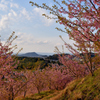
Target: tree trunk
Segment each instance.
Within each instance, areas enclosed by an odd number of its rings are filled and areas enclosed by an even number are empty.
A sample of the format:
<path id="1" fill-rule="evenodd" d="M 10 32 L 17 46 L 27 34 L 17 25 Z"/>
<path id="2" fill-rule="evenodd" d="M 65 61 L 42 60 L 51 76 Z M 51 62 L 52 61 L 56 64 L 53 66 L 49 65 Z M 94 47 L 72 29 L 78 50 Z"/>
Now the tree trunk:
<path id="1" fill-rule="evenodd" d="M 27 91 L 24 91 L 24 99 L 26 95 L 26 93 Z"/>
<path id="2" fill-rule="evenodd" d="M 14 95 L 13 90 L 13 86 L 10 86 L 9 93 L 9 99 L 7 100 L 14 100 Z"/>

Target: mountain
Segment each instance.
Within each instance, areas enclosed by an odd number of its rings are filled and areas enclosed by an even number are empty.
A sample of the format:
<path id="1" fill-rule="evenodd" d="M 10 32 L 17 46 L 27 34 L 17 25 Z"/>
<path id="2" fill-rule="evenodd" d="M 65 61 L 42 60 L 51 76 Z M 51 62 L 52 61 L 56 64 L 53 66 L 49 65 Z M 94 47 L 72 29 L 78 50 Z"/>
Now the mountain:
<path id="1" fill-rule="evenodd" d="M 45 53 L 45 55 L 36 53 L 37 52 L 29 52 L 22 54 L 18 54 L 19 57 L 38 57 L 42 58 L 53 59 L 58 60 L 58 54 L 53 54 L 49 55 Z M 65 55 L 69 55 L 67 52 Z"/>
<path id="2" fill-rule="evenodd" d="M 47 55 L 40 55 L 35 52 L 29 52 L 24 54 L 20 54 L 17 56 L 24 57 L 47 57 Z"/>

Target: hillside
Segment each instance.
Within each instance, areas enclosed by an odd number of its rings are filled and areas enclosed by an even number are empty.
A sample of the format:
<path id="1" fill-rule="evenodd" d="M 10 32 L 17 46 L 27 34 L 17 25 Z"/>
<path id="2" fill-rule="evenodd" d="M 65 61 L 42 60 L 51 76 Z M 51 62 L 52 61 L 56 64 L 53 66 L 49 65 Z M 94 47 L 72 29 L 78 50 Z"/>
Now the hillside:
<path id="1" fill-rule="evenodd" d="M 69 83 L 65 89 L 60 91 L 50 91 L 42 92 L 39 94 L 32 95 L 27 97 L 23 99 L 15 99 L 18 100 L 100 100 L 100 69 L 96 70 L 98 71 L 95 71 L 93 78 L 91 75 L 89 75 L 83 78 L 75 80 Z"/>
<path id="2" fill-rule="evenodd" d="M 51 100 L 100 100 L 100 69 L 97 69 L 99 70 L 95 71 L 93 78 L 91 75 L 89 75 L 84 78 L 75 80 L 68 84 L 66 88 L 56 96 L 50 99 Z"/>

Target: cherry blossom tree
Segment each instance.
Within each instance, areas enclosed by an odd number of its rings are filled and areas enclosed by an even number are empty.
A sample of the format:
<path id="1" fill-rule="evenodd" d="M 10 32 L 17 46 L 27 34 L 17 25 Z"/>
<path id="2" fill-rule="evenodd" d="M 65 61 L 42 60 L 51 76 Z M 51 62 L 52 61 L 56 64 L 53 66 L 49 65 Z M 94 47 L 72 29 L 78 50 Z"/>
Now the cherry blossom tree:
<path id="1" fill-rule="evenodd" d="M 48 15 L 44 14 L 42 15 L 50 19 L 55 19 L 57 23 L 64 25 L 65 29 L 66 30 L 59 28 L 55 28 L 58 30 L 64 32 L 68 34 L 70 39 L 74 40 L 75 42 L 74 46 L 77 48 L 72 47 L 70 44 L 69 44 L 65 42 L 61 36 L 59 37 L 63 40 L 66 47 L 70 52 L 79 58 L 83 60 L 84 64 L 84 66 L 86 66 L 92 75 L 92 77 L 95 70 L 96 70 L 99 65 L 99 61 L 95 60 L 96 59 L 100 59 L 100 1 L 98 0 L 62 0 L 62 3 L 61 3 L 56 0 L 52 0 L 56 3 L 51 7 L 47 6 L 44 2 L 41 7 L 39 4 L 38 6 L 38 4 L 31 1 L 30 2 L 31 4 L 37 6 L 39 8 L 45 9 L 50 11 L 50 15 L 51 14 L 55 17 L 49 17 Z M 93 59 L 91 56 L 92 52 L 95 53 L 95 57 Z M 76 63 L 79 64 L 79 62 Z"/>
<path id="2" fill-rule="evenodd" d="M 17 45 L 11 47 L 12 43 L 17 37 L 16 35 L 13 39 L 13 37 L 15 32 L 12 33 L 12 34 L 5 43 L 6 44 L 2 44 L 1 40 L 0 43 L 0 99 L 5 100 L 14 100 L 15 97 L 20 89 L 20 87 L 23 83 L 23 79 L 25 79 L 24 75 L 23 74 L 22 76 L 23 72 L 20 72 L 20 73 L 16 71 L 15 72 L 15 68 L 16 68 L 18 63 L 19 63 L 15 58 L 15 56 L 12 56 L 13 52 L 17 47 Z M 19 53 L 22 49 L 22 48 L 18 51 Z"/>
<path id="3" fill-rule="evenodd" d="M 33 94 L 36 93 L 40 94 L 41 91 L 48 90 L 60 90 L 65 88 L 67 84 L 68 83 L 73 80 L 73 77 L 72 77 L 68 74 L 63 75 L 65 74 L 61 71 L 61 67 L 58 65 L 53 64 L 52 67 L 49 66 L 44 69 L 40 70 L 41 69 L 38 69 L 32 72 L 33 71 L 26 71 L 27 75 L 25 76 L 29 76 L 27 78 L 28 80 L 31 79 L 27 84 L 27 89 L 25 84 L 25 88 L 23 88 L 24 93 L 28 92 L 32 94 L 33 92 Z"/>
<path id="4" fill-rule="evenodd" d="M 49 90 L 57 90 L 64 89 L 66 87 L 67 83 L 68 83 L 73 80 L 73 76 L 72 78 L 71 75 L 68 74 L 64 75 L 64 73 L 60 70 L 62 69 L 61 66 L 60 66 L 57 64 L 52 64 L 52 67 L 49 66 L 42 70 L 41 73 L 43 76 L 43 78 L 41 78 L 43 81 L 43 85 L 44 83 L 45 87 L 46 85 Z"/>

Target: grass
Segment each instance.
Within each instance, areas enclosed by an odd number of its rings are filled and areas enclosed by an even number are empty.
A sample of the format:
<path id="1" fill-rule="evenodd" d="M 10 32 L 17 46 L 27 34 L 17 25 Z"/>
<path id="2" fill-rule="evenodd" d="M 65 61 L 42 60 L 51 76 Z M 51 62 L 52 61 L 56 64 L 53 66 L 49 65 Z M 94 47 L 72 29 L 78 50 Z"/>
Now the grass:
<path id="1" fill-rule="evenodd" d="M 22 97 L 15 99 L 16 100 L 39 100 L 43 98 L 48 96 L 49 95 L 54 93 L 56 91 L 44 91 L 39 94 L 37 93 L 33 95 L 30 95 L 24 98 Z"/>
<path id="2" fill-rule="evenodd" d="M 76 80 L 72 81 L 74 82 L 69 83 L 67 87 L 66 86 L 66 91 L 65 91 L 63 96 L 61 96 L 61 100 L 100 100 L 100 70 L 99 68 L 96 72 L 95 70 L 94 76 L 89 75 L 84 78 Z"/>

